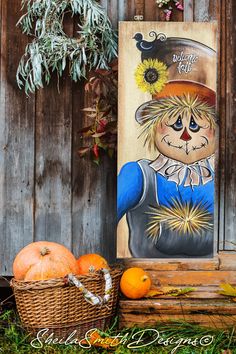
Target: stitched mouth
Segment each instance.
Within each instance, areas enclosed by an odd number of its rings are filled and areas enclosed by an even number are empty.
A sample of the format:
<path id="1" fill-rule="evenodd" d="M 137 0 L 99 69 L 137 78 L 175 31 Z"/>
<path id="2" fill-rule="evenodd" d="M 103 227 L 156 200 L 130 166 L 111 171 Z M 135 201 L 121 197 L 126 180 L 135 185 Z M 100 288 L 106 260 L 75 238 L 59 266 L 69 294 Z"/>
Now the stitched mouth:
<path id="1" fill-rule="evenodd" d="M 206 137 L 202 136 L 200 137 L 204 139 L 202 143 L 200 145 L 196 146 L 192 145 L 192 146 L 190 149 L 189 142 L 184 143 L 186 144 L 180 145 L 182 144 L 177 145 L 173 144 L 168 138 L 169 135 L 167 135 L 162 138 L 161 142 L 163 141 L 169 146 L 175 148 L 179 150 L 184 150 L 187 155 L 189 155 L 190 152 L 199 150 L 207 147 L 209 143 L 208 139 Z"/>
<path id="2" fill-rule="evenodd" d="M 207 138 L 203 136 L 201 136 L 204 140 L 206 142 L 202 142 L 200 146 L 192 146 L 191 152 L 192 151 L 194 151 L 199 150 L 203 148 L 206 148 L 209 144 L 209 142 Z"/>
<path id="3" fill-rule="evenodd" d="M 163 141 L 169 146 L 173 147 L 177 149 L 181 149 L 185 150 L 184 145 L 176 145 L 174 144 L 170 141 L 165 138 L 168 136 L 166 136 L 160 141 Z"/>

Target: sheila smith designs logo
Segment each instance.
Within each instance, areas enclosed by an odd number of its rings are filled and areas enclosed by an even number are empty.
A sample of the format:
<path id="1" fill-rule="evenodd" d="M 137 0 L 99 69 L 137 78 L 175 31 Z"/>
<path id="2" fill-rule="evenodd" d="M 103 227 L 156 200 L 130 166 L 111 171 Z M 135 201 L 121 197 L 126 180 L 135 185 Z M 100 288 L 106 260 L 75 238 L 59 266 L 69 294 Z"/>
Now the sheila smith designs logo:
<path id="1" fill-rule="evenodd" d="M 84 349 L 89 349 L 94 346 L 110 349 L 123 345 L 130 349 L 136 349 L 153 345 L 165 347 L 171 347 L 171 354 L 177 353 L 178 349 L 182 347 L 189 346 L 196 348 L 206 347 L 212 344 L 214 340 L 213 336 L 208 334 L 195 338 L 184 338 L 173 336 L 167 337 L 163 331 L 159 331 L 156 329 L 145 329 L 137 331 L 133 334 L 128 333 L 120 333 L 115 336 L 104 337 L 100 335 L 100 331 L 96 328 L 88 330 L 83 339 L 78 339 L 76 330 L 70 333 L 67 337 L 58 339 L 53 332 L 46 328 L 39 331 L 36 337 L 31 342 L 31 346 L 36 349 L 41 349 L 45 345 L 78 345 Z"/>

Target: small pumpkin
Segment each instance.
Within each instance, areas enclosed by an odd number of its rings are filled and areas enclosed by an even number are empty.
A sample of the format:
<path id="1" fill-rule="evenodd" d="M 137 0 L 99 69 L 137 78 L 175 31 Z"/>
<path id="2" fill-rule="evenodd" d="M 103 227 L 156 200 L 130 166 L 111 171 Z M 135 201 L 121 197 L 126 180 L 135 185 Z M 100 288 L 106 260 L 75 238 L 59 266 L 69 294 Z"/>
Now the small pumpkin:
<path id="1" fill-rule="evenodd" d="M 109 266 L 107 262 L 103 257 L 98 254 L 85 254 L 87 255 L 82 255 L 77 261 L 78 270 L 78 274 L 82 275 L 86 275 L 90 273 L 93 273 L 103 268 L 109 269 Z"/>
<path id="2" fill-rule="evenodd" d="M 42 241 L 38 241 L 30 244 L 23 248 L 17 255 L 14 261 L 13 266 L 13 273 L 16 280 L 23 280 L 27 281 L 38 280 L 44 280 L 58 278 L 63 277 L 70 273 L 77 274 L 77 264 L 76 259 L 73 255 L 67 248 L 60 244 L 52 242 Z"/>
<path id="3" fill-rule="evenodd" d="M 127 298 L 134 299 L 138 299 L 143 297 L 146 296 L 150 289 L 151 285 L 151 280 L 149 276 L 142 268 L 134 267 L 126 270 L 123 274 L 121 278 L 120 284 L 120 288 L 122 292 Z"/>

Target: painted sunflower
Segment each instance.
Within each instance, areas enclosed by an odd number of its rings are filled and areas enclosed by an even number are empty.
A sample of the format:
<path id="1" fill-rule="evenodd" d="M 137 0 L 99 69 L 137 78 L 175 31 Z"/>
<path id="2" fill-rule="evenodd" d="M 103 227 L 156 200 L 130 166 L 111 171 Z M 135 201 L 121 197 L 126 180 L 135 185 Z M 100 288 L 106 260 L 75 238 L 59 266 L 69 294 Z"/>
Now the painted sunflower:
<path id="1" fill-rule="evenodd" d="M 139 64 L 135 72 L 135 77 L 137 85 L 142 91 L 147 92 L 148 92 L 153 95 L 153 94 L 158 93 L 163 89 L 167 82 L 168 78 L 167 66 L 163 63 L 159 61 L 156 59 L 148 59 Z"/>

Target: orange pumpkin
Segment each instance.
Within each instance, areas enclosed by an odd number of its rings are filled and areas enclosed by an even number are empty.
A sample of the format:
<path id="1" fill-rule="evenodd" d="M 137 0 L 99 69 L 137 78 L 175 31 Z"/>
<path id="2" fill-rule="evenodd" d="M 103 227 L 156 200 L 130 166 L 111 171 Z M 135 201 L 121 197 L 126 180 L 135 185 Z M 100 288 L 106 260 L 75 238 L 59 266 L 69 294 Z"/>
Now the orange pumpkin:
<path id="1" fill-rule="evenodd" d="M 126 270 L 123 274 L 121 278 L 120 284 L 120 288 L 123 294 L 127 297 L 131 299 L 138 299 L 144 297 L 149 292 L 151 285 L 151 280 L 149 276 L 142 268 L 134 267 Z"/>
<path id="2" fill-rule="evenodd" d="M 13 273 L 16 280 L 23 280 L 27 281 L 36 280 L 42 280 L 58 278 L 63 277 L 70 273 L 77 274 L 77 264 L 76 259 L 73 255 L 67 248 L 60 244 L 52 242 L 42 241 L 38 241 L 30 244 L 23 248 L 17 255 L 14 261 L 13 266 Z"/>
<path id="3" fill-rule="evenodd" d="M 109 269 L 108 263 L 107 262 L 103 257 L 98 254 L 87 254 L 82 256 L 77 260 L 78 270 L 78 274 L 85 275 L 91 273 L 93 273 L 103 268 Z"/>

